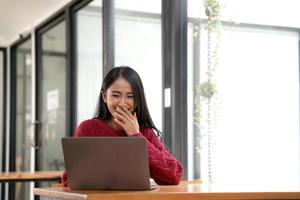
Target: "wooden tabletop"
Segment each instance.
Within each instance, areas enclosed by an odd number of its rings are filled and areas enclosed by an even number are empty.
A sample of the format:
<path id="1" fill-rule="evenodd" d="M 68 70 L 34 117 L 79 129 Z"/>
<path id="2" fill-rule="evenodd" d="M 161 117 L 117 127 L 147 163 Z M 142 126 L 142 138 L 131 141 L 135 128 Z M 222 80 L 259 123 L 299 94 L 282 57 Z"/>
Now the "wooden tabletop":
<path id="1" fill-rule="evenodd" d="M 252 189 L 241 189 L 235 190 L 234 188 L 230 189 L 227 186 L 222 189 L 222 187 L 216 187 L 214 186 L 191 182 L 183 182 L 176 186 L 161 186 L 157 189 L 146 191 L 115 191 L 93 190 L 71 190 L 68 188 L 61 187 L 43 188 L 34 188 L 34 194 L 45 197 L 49 197 L 54 199 L 91 200 L 139 200 L 137 199 L 146 200 L 180 200 L 217 199 L 239 199 L 243 200 L 258 199 L 300 199 L 300 187 L 290 188 L 291 189 L 286 188 L 281 190 L 275 189 L 277 190 L 267 189 L 265 190 L 261 188 L 256 190 Z"/>
<path id="2" fill-rule="evenodd" d="M 4 172 L 0 173 L 0 182 L 17 182 L 36 181 L 59 181 L 61 176 L 63 172 L 61 171 L 39 171 L 35 172 Z"/>

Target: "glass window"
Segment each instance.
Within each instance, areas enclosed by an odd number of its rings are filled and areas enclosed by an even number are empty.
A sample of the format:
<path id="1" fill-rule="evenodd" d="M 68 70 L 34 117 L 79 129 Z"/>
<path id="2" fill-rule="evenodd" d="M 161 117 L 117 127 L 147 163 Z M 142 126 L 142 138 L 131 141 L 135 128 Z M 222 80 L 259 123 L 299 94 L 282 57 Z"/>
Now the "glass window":
<path id="1" fill-rule="evenodd" d="M 288 27 L 292 27 L 299 28 L 300 24 L 299 20 L 300 16 L 298 9 L 300 2 L 293 0 L 282 0 L 274 1 L 266 0 L 262 1 L 258 0 L 247 0 L 243 1 L 229 0 L 219 0 L 221 7 L 221 17 L 223 21 L 238 23 L 245 23 L 261 25 L 266 25 Z M 189 18 L 207 19 L 204 10 L 203 1 L 195 0 L 188 0 L 188 14 Z M 266 9 L 268 13 L 266 16 Z M 255 14 L 252 12 L 255 11 Z"/>
<path id="2" fill-rule="evenodd" d="M 294 10 L 280 8 L 281 17 L 291 16 L 287 19 L 273 20 L 273 13 L 277 13 L 278 6 L 289 7 L 297 7 L 296 2 L 284 3 L 272 2 L 272 7 L 261 2 L 258 9 L 270 11 L 270 15 L 262 15 L 256 19 L 249 12 L 257 9 L 257 5 L 251 1 L 224 1 L 224 13 L 223 20 L 230 19 L 228 10 L 236 10 L 235 21 L 253 23 L 251 26 L 238 24 L 232 26 L 226 25 L 221 26 L 221 35 L 219 43 L 218 60 L 218 66 L 213 74 L 217 92 L 212 103 L 212 123 L 211 148 L 208 147 L 207 123 L 206 121 L 208 114 L 203 98 L 199 97 L 199 84 L 206 82 L 207 61 L 207 35 L 205 27 L 205 22 L 201 23 L 198 17 L 202 15 L 204 11 L 203 6 L 198 4 L 198 13 L 191 10 L 196 8 L 194 1 L 189 0 L 189 48 L 188 56 L 189 78 L 189 141 L 193 148 L 189 149 L 189 166 L 190 172 L 188 176 L 190 179 L 199 178 L 204 182 L 208 182 L 208 151 L 211 150 L 211 159 L 212 179 L 215 183 L 232 184 L 236 183 L 260 186 L 262 185 L 283 187 L 300 184 L 299 136 L 299 29 L 290 28 L 294 26 L 300 27 L 297 23 L 292 24 L 293 18 L 289 13 Z M 200 116 L 194 112 L 200 110 Z M 268 25 L 276 25 L 279 27 L 272 27 Z"/>
<path id="3" fill-rule="evenodd" d="M 158 129 L 162 130 L 162 59 L 161 55 L 162 51 L 161 36 L 161 0 L 146 1 L 141 4 L 138 0 L 115 0 L 115 46 L 115 65 L 118 66 L 125 65 L 134 68 L 139 74 L 143 82 L 147 101 L 149 107 L 149 111 L 154 122 Z"/>
<path id="4" fill-rule="evenodd" d="M 96 107 L 98 95 L 100 94 L 100 90 L 102 81 L 102 7 L 102 1 L 98 0 L 93 1 L 83 8 L 76 12 L 75 16 L 76 22 L 76 41 L 77 45 L 76 49 L 77 69 L 77 124 L 84 120 L 92 118 L 94 115 Z"/>
<path id="5" fill-rule="evenodd" d="M 273 1 L 263 0 L 265 1 L 255 0 L 238 1 L 234 0 L 221 0 L 222 10 L 222 20 L 244 23 L 259 24 L 276 26 L 293 27 L 299 28 L 300 26 L 299 18 L 300 16 L 299 10 L 296 8 L 299 8 L 300 2 L 293 0 L 283 0 Z M 266 16 L 266 9 L 268 12 Z M 255 11 L 255 14 L 252 12 Z"/>

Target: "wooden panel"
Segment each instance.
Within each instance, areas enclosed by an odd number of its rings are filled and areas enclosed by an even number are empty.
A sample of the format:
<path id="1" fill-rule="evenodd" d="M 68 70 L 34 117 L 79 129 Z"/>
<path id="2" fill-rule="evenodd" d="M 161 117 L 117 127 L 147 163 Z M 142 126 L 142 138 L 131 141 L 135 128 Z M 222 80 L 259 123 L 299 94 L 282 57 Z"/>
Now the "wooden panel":
<path id="1" fill-rule="evenodd" d="M 43 181 L 41 180 L 50 181 L 56 181 L 60 180 L 60 178 L 63 172 L 61 171 L 41 171 L 37 172 L 8 172 L 0 173 L 0 182 L 13 182 L 32 181 Z"/>
<path id="2" fill-rule="evenodd" d="M 47 188 L 35 188 L 34 191 L 34 195 L 37 195 L 43 197 L 48 197 L 52 199 L 56 199 L 73 200 L 84 200 L 88 199 L 88 194 L 83 194 L 75 192 L 70 192 L 67 188 L 59 187 L 61 188 L 53 187 L 51 188 L 53 189 Z"/>
<path id="3" fill-rule="evenodd" d="M 254 199 L 300 199 L 300 191 L 299 187 L 295 188 L 287 189 L 276 191 L 259 189 L 259 190 L 248 189 L 242 190 L 240 189 L 236 191 L 233 189 L 223 189 L 219 187 L 217 188 L 211 187 L 211 186 L 193 182 L 184 181 L 180 185 L 176 186 L 161 186 L 155 190 L 143 191 L 116 191 L 94 190 L 71 190 L 65 187 L 45 188 L 38 188 L 34 189 L 34 194 L 40 196 L 53 198 L 60 199 L 71 199 L 82 200 L 86 199 L 91 200 L 140 200 L 182 200 L 215 199 L 219 200 L 228 199 L 226 200 L 233 199 L 247 200 Z"/>

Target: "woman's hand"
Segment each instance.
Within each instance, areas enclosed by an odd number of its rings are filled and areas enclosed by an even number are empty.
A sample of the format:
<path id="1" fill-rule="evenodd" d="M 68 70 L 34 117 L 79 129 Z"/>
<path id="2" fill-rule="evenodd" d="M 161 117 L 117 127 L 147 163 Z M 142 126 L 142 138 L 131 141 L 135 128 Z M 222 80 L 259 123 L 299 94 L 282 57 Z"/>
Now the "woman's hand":
<path id="1" fill-rule="evenodd" d="M 139 132 L 139 126 L 137 118 L 135 113 L 132 114 L 126 107 L 119 107 L 115 110 L 118 112 L 113 113 L 114 120 L 118 125 L 122 127 L 129 137 L 130 136 Z"/>

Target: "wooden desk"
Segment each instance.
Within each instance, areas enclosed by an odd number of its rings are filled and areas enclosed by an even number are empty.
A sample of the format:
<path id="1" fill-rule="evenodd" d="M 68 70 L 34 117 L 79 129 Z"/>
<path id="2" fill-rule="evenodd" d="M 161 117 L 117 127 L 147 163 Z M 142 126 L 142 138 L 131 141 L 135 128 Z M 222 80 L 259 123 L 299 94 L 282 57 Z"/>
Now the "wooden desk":
<path id="1" fill-rule="evenodd" d="M 256 190 L 241 190 L 229 189 L 227 185 L 226 188 L 206 185 L 192 182 L 183 182 L 177 186 L 161 186 L 155 190 L 145 191 L 112 191 L 90 190 L 71 190 L 68 188 L 61 187 L 49 188 L 34 188 L 34 194 L 39 196 L 53 198 L 53 199 L 76 200 L 188 200 L 211 199 L 232 199 L 248 200 L 253 199 L 300 199 L 300 187 L 293 188 L 289 189 L 285 189 L 274 191 L 270 189 L 266 190 L 262 189 Z"/>
<path id="2" fill-rule="evenodd" d="M 6 172 L 0 173 L 0 183 L 3 182 L 20 182 L 39 181 L 59 181 L 61 176 L 63 172 L 61 171 L 38 171 L 36 172 Z"/>

